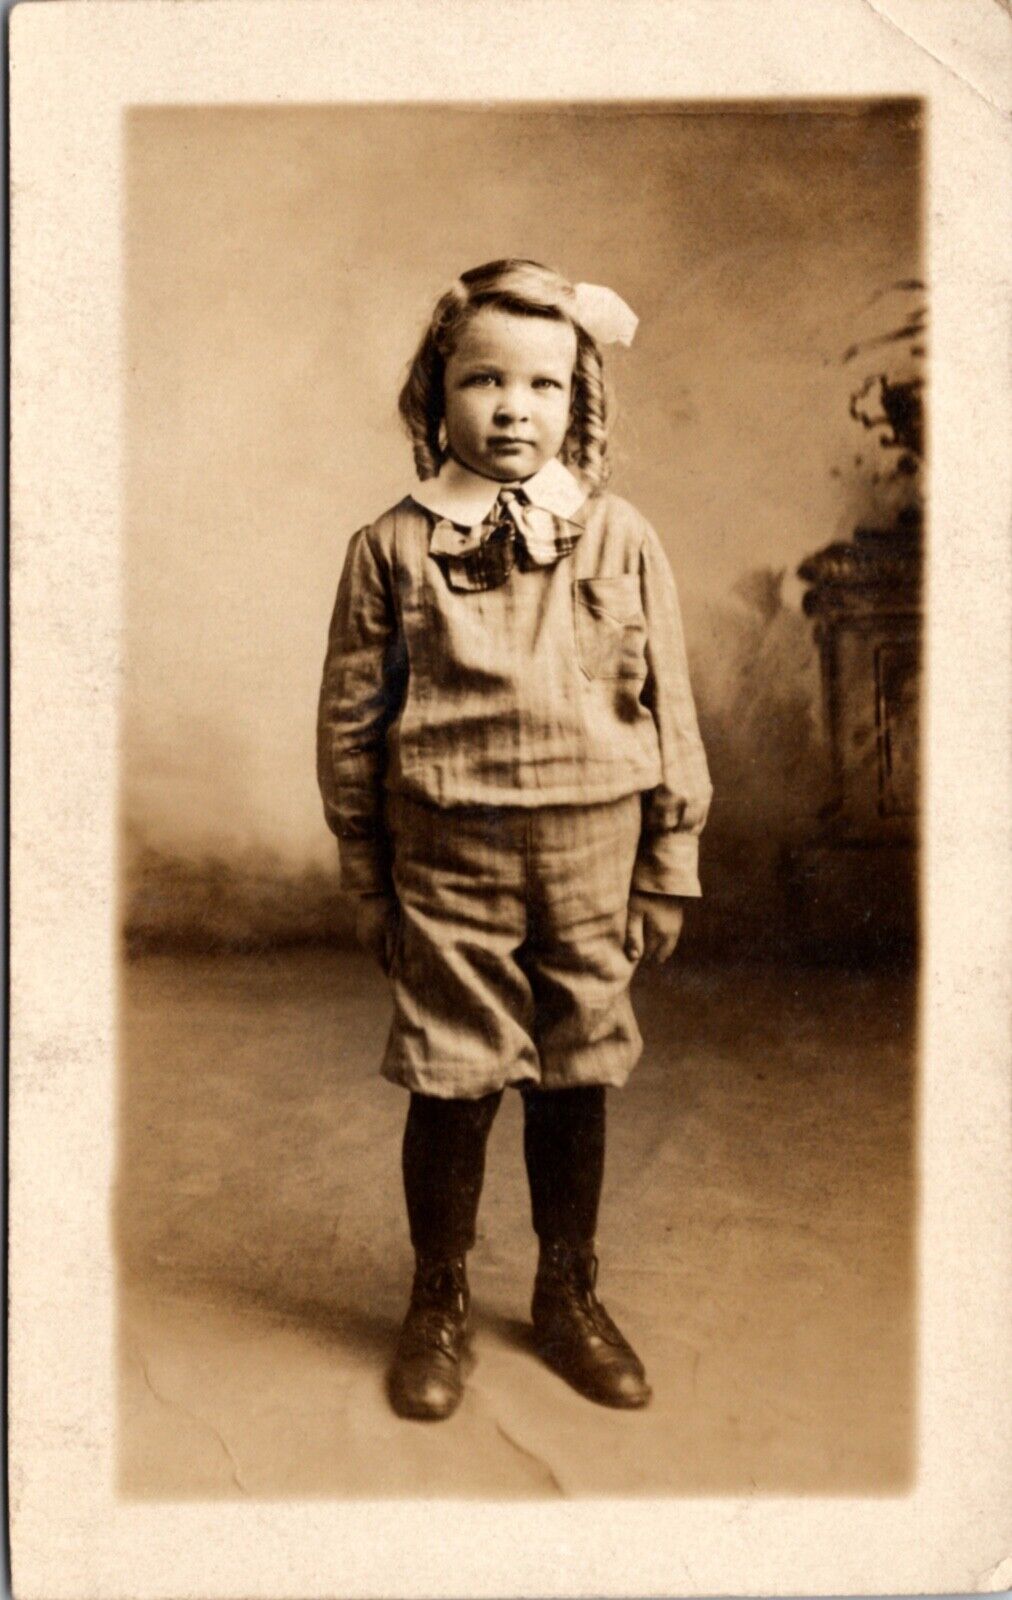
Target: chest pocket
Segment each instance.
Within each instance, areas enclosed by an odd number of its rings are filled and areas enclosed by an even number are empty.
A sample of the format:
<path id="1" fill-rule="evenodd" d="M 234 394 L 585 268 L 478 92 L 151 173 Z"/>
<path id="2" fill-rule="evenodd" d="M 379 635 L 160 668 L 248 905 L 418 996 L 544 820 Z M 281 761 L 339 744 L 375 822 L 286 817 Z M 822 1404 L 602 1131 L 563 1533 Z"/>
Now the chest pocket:
<path id="1" fill-rule="evenodd" d="M 575 628 L 577 653 L 582 672 L 591 679 L 644 679 L 646 674 L 646 623 L 642 608 L 639 575 L 633 574 L 577 580 L 574 585 Z"/>

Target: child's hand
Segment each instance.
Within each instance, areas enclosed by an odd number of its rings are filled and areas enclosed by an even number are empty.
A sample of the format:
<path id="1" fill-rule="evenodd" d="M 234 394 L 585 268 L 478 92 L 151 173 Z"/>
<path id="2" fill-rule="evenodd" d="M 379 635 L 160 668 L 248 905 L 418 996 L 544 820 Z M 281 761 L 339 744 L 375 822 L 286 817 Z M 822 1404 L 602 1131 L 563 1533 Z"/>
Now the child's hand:
<path id="1" fill-rule="evenodd" d="M 674 952 L 682 930 L 684 911 L 682 901 L 674 896 L 633 891 L 630 897 L 625 943 L 626 955 L 633 961 L 642 958 L 659 964 L 668 960 Z"/>
<path id="2" fill-rule="evenodd" d="M 356 938 L 361 948 L 376 960 L 385 973 L 389 974 L 392 962 L 399 912 L 398 902 L 393 895 L 379 893 L 359 896 L 356 908 L 355 927 Z"/>

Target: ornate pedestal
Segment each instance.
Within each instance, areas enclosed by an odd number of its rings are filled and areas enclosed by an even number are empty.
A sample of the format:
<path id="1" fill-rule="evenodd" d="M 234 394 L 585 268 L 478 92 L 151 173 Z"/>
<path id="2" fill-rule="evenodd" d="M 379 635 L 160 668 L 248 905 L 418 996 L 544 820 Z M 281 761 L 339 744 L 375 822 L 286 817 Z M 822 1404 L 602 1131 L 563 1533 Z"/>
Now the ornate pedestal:
<path id="1" fill-rule="evenodd" d="M 913 513 L 890 529 L 858 528 L 852 542 L 834 544 L 803 562 L 798 574 L 811 585 L 803 607 L 814 620 L 821 661 L 825 719 L 831 755 L 831 792 L 814 840 L 792 853 L 789 870 L 791 892 L 806 943 L 863 959 L 893 958 L 913 952 L 917 926 L 917 829 L 919 778 L 923 546 L 919 517 Z"/>

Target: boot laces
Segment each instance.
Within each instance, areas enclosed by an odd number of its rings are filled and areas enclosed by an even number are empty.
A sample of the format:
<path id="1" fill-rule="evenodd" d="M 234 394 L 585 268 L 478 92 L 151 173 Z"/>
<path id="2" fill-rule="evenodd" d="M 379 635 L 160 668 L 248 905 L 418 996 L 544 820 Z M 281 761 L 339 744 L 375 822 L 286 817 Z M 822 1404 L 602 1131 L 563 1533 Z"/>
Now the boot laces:
<path id="1" fill-rule="evenodd" d="M 466 1309 L 467 1297 L 467 1287 L 464 1262 L 460 1257 L 446 1260 L 418 1261 L 412 1291 L 412 1305 L 420 1309 L 429 1309 L 463 1314 Z"/>
<path id="2" fill-rule="evenodd" d="M 468 1311 L 468 1294 L 464 1261 L 459 1258 L 447 1260 L 417 1261 L 410 1303 L 400 1337 L 402 1355 L 421 1354 L 430 1349 L 437 1349 L 451 1359 L 458 1359 Z"/>
<path id="3" fill-rule="evenodd" d="M 627 1343 L 596 1294 L 598 1259 L 596 1255 L 573 1251 L 552 1252 L 549 1271 L 563 1289 L 569 1311 L 580 1323 L 585 1332 L 593 1333 L 611 1345 L 624 1348 Z"/>

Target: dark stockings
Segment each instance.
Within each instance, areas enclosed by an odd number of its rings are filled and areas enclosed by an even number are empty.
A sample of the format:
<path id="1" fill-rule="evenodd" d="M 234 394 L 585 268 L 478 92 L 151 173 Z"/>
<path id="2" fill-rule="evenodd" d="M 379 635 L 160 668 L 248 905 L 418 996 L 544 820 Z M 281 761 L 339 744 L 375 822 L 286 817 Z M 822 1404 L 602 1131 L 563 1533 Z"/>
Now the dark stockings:
<path id="1" fill-rule="evenodd" d="M 500 1091 L 476 1100 L 444 1099 L 412 1093 L 403 1142 L 402 1163 L 411 1241 L 417 1255 L 447 1259 L 464 1255 L 474 1245 L 478 1205 L 484 1178 L 486 1144 L 502 1095 Z"/>
<path id="2" fill-rule="evenodd" d="M 487 1140 L 503 1094 L 498 1092 L 476 1100 L 444 1099 L 412 1093 L 403 1142 L 403 1171 L 411 1240 L 418 1255 L 447 1259 L 465 1254 L 474 1245 L 478 1205 L 483 1184 Z M 576 1247 L 589 1245 L 594 1237 L 603 1176 L 605 1135 L 605 1089 L 596 1085 L 548 1091 L 524 1087 L 524 1150 L 530 1188 L 533 1226 L 541 1242 L 560 1241 Z"/>
<path id="3" fill-rule="evenodd" d="M 524 1090 L 524 1151 L 529 1184 L 533 1227 L 541 1243 L 562 1242 L 575 1247 L 591 1245 L 595 1236 L 604 1169 L 606 1110 L 605 1087 L 594 1085 L 553 1091 Z"/>

